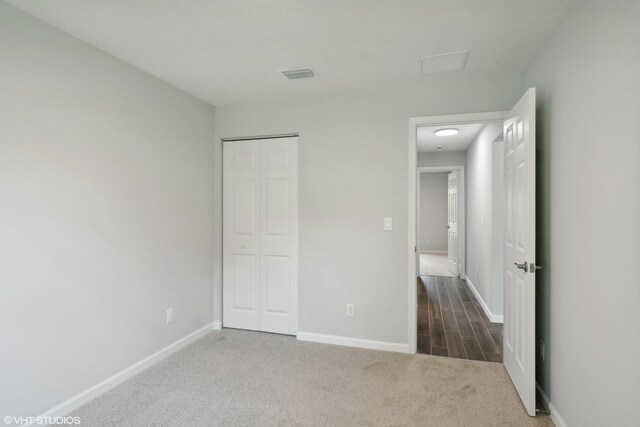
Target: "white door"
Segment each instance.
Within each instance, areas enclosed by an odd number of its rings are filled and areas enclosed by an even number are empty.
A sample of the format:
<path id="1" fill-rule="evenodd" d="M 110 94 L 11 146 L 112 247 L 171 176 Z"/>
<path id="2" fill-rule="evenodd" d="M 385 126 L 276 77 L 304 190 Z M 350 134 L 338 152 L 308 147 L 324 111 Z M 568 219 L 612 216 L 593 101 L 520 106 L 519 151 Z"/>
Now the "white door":
<path id="1" fill-rule="evenodd" d="M 281 138 L 266 140 L 260 143 L 261 152 L 260 229 L 261 248 L 260 256 L 260 330 L 271 332 L 295 335 L 297 331 L 298 229 L 298 138 Z"/>
<path id="2" fill-rule="evenodd" d="M 292 334 L 297 333 L 297 283 L 298 177 L 297 138 L 276 138 L 259 140 L 224 142 L 223 158 L 223 323 L 226 327 Z"/>
<path id="3" fill-rule="evenodd" d="M 448 268 L 450 272 L 457 276 L 459 275 L 459 246 L 458 223 L 458 193 L 459 171 L 454 171 L 448 174 L 448 223 L 447 227 L 448 231 Z"/>
<path id="4" fill-rule="evenodd" d="M 534 416 L 536 404 L 535 391 L 535 150 L 535 89 L 529 89 L 505 118 L 503 130 L 505 141 L 504 179 L 505 185 L 506 227 L 504 249 L 505 256 L 504 275 L 504 364 L 529 415 Z"/>

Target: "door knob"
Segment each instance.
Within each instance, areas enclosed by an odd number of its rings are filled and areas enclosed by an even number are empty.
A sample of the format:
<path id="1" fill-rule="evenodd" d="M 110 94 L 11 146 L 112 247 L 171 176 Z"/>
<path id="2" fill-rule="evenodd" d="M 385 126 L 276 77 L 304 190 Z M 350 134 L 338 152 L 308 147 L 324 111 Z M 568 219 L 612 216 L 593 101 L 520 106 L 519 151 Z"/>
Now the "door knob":
<path id="1" fill-rule="evenodd" d="M 514 263 L 517 267 L 518 268 L 524 270 L 526 273 L 528 270 L 528 264 L 529 263 L 525 262 L 521 264 L 520 264 L 516 262 Z"/>
<path id="2" fill-rule="evenodd" d="M 245 244 L 243 241 L 240 245 L 240 247 L 244 249 L 245 248 Z"/>

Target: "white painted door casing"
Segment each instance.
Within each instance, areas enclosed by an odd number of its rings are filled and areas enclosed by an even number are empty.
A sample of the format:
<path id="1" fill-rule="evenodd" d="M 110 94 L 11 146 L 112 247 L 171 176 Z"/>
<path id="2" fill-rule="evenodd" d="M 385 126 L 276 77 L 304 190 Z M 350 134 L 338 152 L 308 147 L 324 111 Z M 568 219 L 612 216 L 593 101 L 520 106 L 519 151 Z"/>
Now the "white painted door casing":
<path id="1" fill-rule="evenodd" d="M 298 138 L 274 138 L 257 140 L 225 142 L 223 154 L 223 324 L 227 327 L 264 331 L 295 335 L 297 331 L 298 292 Z"/>
<path id="2" fill-rule="evenodd" d="M 448 174 L 448 223 L 447 227 L 448 235 L 448 268 L 450 272 L 459 277 L 459 257 L 458 208 L 459 204 L 458 195 L 459 175 L 459 171 L 453 171 Z"/>
<path id="3" fill-rule="evenodd" d="M 535 196 L 535 89 L 528 90 L 510 112 L 506 115 L 503 128 L 504 140 L 505 227 L 504 254 L 504 364 L 516 388 L 529 415 L 535 416 L 536 401 L 535 392 L 535 270 L 518 268 L 515 264 L 535 263 Z"/>

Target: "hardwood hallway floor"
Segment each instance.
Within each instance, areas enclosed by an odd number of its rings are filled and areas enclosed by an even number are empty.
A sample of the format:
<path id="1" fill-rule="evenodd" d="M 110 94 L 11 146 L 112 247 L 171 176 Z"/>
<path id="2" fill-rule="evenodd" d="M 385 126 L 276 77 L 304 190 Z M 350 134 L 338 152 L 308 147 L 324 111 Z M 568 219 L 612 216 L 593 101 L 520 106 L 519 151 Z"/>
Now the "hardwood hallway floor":
<path id="1" fill-rule="evenodd" d="M 417 281 L 418 302 L 417 331 L 417 345 L 419 353 L 458 358 L 498 362 L 502 362 L 502 324 L 491 323 L 485 314 L 472 291 L 468 287 L 466 281 L 457 278 L 434 276 L 420 276 Z"/>

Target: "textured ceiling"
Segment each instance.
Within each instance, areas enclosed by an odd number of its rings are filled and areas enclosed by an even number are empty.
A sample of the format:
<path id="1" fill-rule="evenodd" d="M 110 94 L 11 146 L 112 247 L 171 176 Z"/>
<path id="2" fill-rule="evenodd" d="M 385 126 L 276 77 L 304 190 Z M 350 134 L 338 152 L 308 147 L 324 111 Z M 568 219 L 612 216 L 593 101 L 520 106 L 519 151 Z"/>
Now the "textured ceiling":
<path id="1" fill-rule="evenodd" d="M 330 92 L 373 90 L 386 86 L 439 78 L 435 76 L 421 76 L 420 57 L 469 49 L 466 70 L 451 78 L 467 78 L 479 75 L 512 75 L 522 71 L 544 38 L 553 28 L 573 0 L 272 0 L 102 0 L 7 0 L 12 4 L 33 15 L 214 105 L 321 95 Z M 315 79 L 288 81 L 277 70 L 313 66 L 320 76 Z"/>
<path id="2" fill-rule="evenodd" d="M 483 127 L 485 123 L 474 123 L 449 126 L 430 126 L 418 127 L 417 132 L 417 140 L 418 152 L 464 151 L 466 151 Z M 444 128 L 456 128 L 460 131 L 457 135 L 447 136 L 436 136 L 435 131 Z M 441 150 L 436 149 L 439 145 L 443 147 Z"/>

